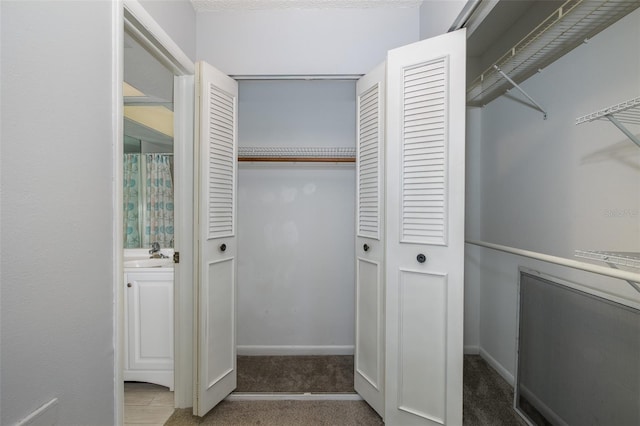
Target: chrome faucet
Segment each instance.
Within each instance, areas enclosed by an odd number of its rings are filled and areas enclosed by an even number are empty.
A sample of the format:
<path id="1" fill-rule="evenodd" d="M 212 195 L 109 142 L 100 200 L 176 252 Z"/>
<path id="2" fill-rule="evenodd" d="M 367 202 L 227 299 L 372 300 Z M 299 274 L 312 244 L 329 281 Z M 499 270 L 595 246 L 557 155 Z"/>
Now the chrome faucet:
<path id="1" fill-rule="evenodd" d="M 161 257 L 160 249 L 161 251 L 160 244 L 157 242 L 153 242 L 151 245 L 151 250 L 150 248 L 149 253 L 153 259 L 154 258 Z"/>

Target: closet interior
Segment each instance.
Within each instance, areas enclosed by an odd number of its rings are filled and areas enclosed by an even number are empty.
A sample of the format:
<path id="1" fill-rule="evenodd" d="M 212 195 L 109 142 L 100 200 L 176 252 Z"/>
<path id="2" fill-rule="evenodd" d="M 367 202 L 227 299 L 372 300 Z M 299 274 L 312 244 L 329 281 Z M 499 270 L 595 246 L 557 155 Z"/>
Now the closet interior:
<path id="1" fill-rule="evenodd" d="M 355 318 L 355 262 L 354 258 L 356 177 L 355 172 L 356 106 L 355 80 L 334 80 L 326 79 L 244 80 L 239 81 L 238 173 L 237 214 L 238 227 L 237 312 L 238 393 L 353 393 L 353 362 Z"/>

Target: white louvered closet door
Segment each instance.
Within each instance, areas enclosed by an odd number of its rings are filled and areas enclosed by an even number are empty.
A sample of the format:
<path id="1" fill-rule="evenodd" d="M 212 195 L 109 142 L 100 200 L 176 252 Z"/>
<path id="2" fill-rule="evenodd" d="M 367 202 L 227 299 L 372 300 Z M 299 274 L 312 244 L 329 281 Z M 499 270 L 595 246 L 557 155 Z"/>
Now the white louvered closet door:
<path id="1" fill-rule="evenodd" d="M 385 420 L 388 425 L 462 425 L 463 298 L 464 236 L 465 94 L 465 32 L 461 30 L 389 51 L 387 62 L 386 215 L 386 393 Z"/>
<path id="2" fill-rule="evenodd" d="M 385 64 L 383 63 L 357 82 L 357 117 L 358 121 L 357 154 L 356 256 L 356 325 L 354 371 L 354 389 L 384 418 L 384 289 L 383 285 L 384 271 L 384 245 L 383 166 L 384 132 Z"/>
<path id="3" fill-rule="evenodd" d="M 197 64 L 196 77 L 196 95 L 198 100 L 197 123 L 196 127 L 198 140 L 196 156 L 198 165 L 198 241 L 197 328 L 197 394 L 194 400 L 194 415 L 203 416 L 235 389 L 237 380 L 236 365 L 236 256 L 237 249 L 236 220 L 237 98 L 238 94 L 237 82 L 209 65 L 202 62 Z"/>

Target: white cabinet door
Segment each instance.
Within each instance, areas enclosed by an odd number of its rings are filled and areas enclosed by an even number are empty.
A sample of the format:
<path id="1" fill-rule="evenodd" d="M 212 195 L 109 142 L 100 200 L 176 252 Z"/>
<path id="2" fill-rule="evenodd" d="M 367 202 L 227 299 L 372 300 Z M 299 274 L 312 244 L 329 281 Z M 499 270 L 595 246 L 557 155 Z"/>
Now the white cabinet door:
<path id="1" fill-rule="evenodd" d="M 237 105 L 238 87 L 235 81 L 206 63 L 199 62 L 196 69 L 197 123 L 196 161 L 198 165 L 198 210 L 197 233 L 198 240 L 197 271 L 197 330 L 196 369 L 195 376 L 197 383 L 194 401 L 194 415 L 203 416 L 235 389 L 237 380 L 236 365 L 236 209 Z"/>
<path id="2" fill-rule="evenodd" d="M 173 389 L 174 347 L 174 337 L 173 272 L 130 272 L 125 274 L 126 289 L 125 293 L 126 313 L 125 317 L 126 325 L 126 359 L 124 375 L 124 380 L 141 381 L 160 384 Z"/>
<path id="3" fill-rule="evenodd" d="M 357 127 L 358 131 L 357 150 L 356 256 L 356 317 L 354 371 L 354 389 L 384 418 L 384 280 L 384 220 L 383 189 L 384 179 L 383 158 L 384 148 L 385 64 L 383 63 L 357 82 Z"/>
<path id="4" fill-rule="evenodd" d="M 386 391 L 385 420 L 388 425 L 462 425 L 463 299 L 465 119 L 465 32 L 461 30 L 392 50 L 387 57 L 386 221 Z"/>

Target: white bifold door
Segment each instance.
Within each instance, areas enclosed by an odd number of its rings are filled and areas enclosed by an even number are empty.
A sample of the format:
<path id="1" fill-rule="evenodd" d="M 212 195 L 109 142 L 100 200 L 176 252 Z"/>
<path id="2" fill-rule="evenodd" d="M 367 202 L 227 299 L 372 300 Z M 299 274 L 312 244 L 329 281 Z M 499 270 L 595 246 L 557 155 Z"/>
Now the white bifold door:
<path id="1" fill-rule="evenodd" d="M 383 63 L 359 80 L 356 87 L 357 97 L 357 167 L 356 237 L 356 284 L 354 376 L 354 386 L 357 393 L 382 416 L 384 416 L 384 267 L 384 214 L 383 195 L 384 173 L 385 67 Z"/>
<path id="2" fill-rule="evenodd" d="M 237 251 L 236 214 L 237 132 L 237 105 L 238 89 L 237 82 L 204 62 L 199 62 L 196 71 L 196 96 L 197 102 L 196 123 L 196 159 L 198 190 L 197 223 L 197 267 L 196 304 L 197 310 L 195 322 L 197 341 L 194 378 L 196 393 L 194 400 L 194 415 L 203 416 L 236 388 L 237 377 L 236 364 L 236 255 Z"/>
<path id="3" fill-rule="evenodd" d="M 386 279 L 385 340 L 386 372 L 385 419 L 387 425 L 462 425 L 464 216 L 465 118 L 465 31 L 461 30 L 392 50 L 387 57 L 386 201 Z"/>
<path id="4" fill-rule="evenodd" d="M 461 30 L 392 50 L 384 63 L 358 81 L 357 88 L 357 160 L 355 390 L 392 426 L 462 425 L 463 294 L 465 105 L 465 32 Z M 197 333 L 194 414 L 202 416 L 236 388 L 236 232 L 237 82 L 206 64 L 199 62 L 196 75 L 197 99 L 197 148 L 198 214 L 196 226 L 198 242 L 196 323 Z"/>

